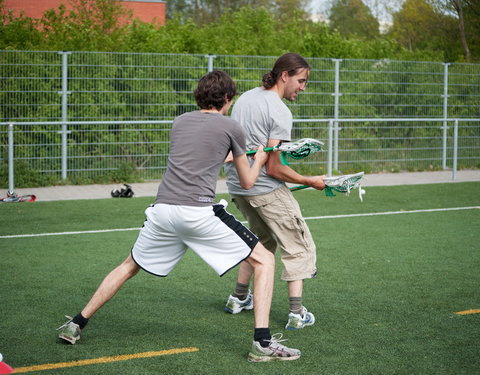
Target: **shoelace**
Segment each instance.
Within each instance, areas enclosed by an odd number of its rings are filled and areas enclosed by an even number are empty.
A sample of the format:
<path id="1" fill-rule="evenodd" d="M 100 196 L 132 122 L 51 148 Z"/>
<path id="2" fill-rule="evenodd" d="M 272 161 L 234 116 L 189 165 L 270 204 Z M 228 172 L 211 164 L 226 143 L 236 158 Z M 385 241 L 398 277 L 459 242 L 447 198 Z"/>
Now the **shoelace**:
<path id="1" fill-rule="evenodd" d="M 73 318 L 67 315 L 64 316 L 68 319 L 69 319 L 68 321 L 58 328 L 56 329 L 59 330 L 65 327 L 71 322 L 72 322 Z"/>
<path id="2" fill-rule="evenodd" d="M 266 341 L 270 342 L 269 346 L 271 350 L 278 353 L 282 353 L 283 354 L 279 354 L 283 357 L 288 357 L 295 354 L 296 350 L 294 349 L 289 348 L 279 342 L 283 342 L 288 340 L 286 339 L 282 339 L 283 335 L 282 333 L 277 333 L 273 335 L 272 335 L 271 339 Z"/>
<path id="3" fill-rule="evenodd" d="M 283 335 L 282 333 L 277 333 L 273 335 L 272 335 L 270 340 L 264 340 L 270 342 L 272 344 L 277 344 L 281 345 L 280 342 L 284 342 L 289 340 L 287 339 L 282 339 Z"/>

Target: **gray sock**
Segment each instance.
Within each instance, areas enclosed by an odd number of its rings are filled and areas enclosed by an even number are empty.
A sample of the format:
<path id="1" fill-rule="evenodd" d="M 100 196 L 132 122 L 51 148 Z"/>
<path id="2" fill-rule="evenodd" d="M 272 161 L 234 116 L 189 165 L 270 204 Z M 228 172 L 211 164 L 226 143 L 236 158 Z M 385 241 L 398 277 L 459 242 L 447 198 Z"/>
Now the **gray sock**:
<path id="1" fill-rule="evenodd" d="M 301 314 L 303 311 L 302 297 L 289 297 L 290 312 L 294 313 L 295 314 Z"/>
<path id="2" fill-rule="evenodd" d="M 237 282 L 236 285 L 235 290 L 233 294 L 233 296 L 239 299 L 240 300 L 245 300 L 246 296 L 247 297 L 249 290 L 249 286 L 248 284 L 244 284 Z"/>

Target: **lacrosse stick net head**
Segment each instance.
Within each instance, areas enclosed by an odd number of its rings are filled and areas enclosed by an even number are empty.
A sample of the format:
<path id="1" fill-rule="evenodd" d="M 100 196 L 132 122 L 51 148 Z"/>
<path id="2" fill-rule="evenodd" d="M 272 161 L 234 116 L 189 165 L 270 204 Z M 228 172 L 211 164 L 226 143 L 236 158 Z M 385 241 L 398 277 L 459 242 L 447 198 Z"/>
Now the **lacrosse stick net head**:
<path id="1" fill-rule="evenodd" d="M 330 177 L 326 177 L 324 180 L 326 186 L 325 191 L 326 196 L 335 196 L 334 192 L 344 193 L 348 195 L 350 191 L 361 186 L 362 180 L 364 176 L 364 172 L 358 172 L 360 173 L 338 176 Z"/>
<path id="2" fill-rule="evenodd" d="M 322 151 L 324 143 L 315 139 L 308 138 L 304 138 L 294 142 L 289 142 L 281 144 L 278 148 L 281 152 L 281 157 L 283 165 L 289 165 L 286 159 L 286 155 L 287 156 L 292 159 L 297 160 L 303 159 L 307 157 L 311 154 Z"/>

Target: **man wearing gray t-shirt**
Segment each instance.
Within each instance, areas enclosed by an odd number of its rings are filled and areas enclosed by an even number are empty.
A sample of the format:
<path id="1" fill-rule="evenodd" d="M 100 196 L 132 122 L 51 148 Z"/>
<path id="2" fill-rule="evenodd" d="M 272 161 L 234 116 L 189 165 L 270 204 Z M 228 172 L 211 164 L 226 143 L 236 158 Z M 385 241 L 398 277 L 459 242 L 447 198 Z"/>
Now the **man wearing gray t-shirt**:
<path id="1" fill-rule="evenodd" d="M 290 309 L 286 329 L 300 329 L 314 324 L 315 318 L 303 305 L 303 290 L 304 280 L 316 276 L 316 248 L 308 227 L 303 218 L 299 206 L 285 182 L 306 185 L 322 191 L 325 187 L 322 176 L 302 176 L 288 166 L 281 163 L 279 152 L 272 152 L 252 189 L 246 190 L 241 187 L 234 166 L 228 162 L 225 167 L 227 174 L 227 186 L 234 202 L 248 221 L 251 230 L 257 235 L 264 246 L 273 253 L 279 245 L 283 267 L 281 279 L 288 283 Z M 309 64 L 299 54 L 287 53 L 279 58 L 275 63 L 272 70 L 263 76 L 263 85 L 248 91 L 241 95 L 235 103 L 232 112 L 232 118 L 240 123 L 246 132 L 247 142 L 247 149 L 254 148 L 259 144 L 272 148 L 283 141 L 291 141 L 292 114 L 282 99 L 294 101 L 299 92 L 305 89 L 310 70 Z M 248 286 L 254 269 L 243 261 L 240 268 L 234 293 L 229 296 L 225 309 L 229 313 L 235 314 L 253 308 L 253 298 Z"/>

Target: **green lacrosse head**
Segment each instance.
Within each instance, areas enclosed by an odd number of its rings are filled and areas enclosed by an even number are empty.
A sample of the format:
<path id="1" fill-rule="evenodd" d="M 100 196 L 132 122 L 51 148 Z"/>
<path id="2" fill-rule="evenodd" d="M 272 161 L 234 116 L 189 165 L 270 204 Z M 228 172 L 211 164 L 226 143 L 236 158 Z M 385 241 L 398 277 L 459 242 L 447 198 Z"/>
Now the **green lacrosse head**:
<path id="1" fill-rule="evenodd" d="M 328 197 L 332 197 L 336 196 L 332 188 L 327 186 L 326 186 L 324 190 L 326 196 Z"/>
<path id="2" fill-rule="evenodd" d="M 306 143 L 306 144 L 299 148 L 299 149 L 292 151 L 282 151 L 280 157 L 283 165 L 288 165 L 288 160 L 287 162 L 286 155 L 290 158 L 295 160 L 299 160 L 308 157 L 310 154 L 321 151 L 323 150 L 319 144 L 311 143 Z"/>

